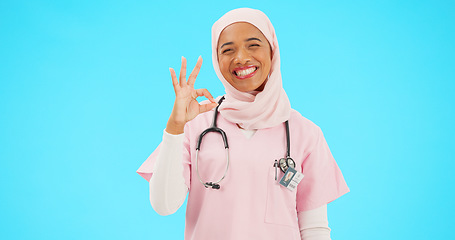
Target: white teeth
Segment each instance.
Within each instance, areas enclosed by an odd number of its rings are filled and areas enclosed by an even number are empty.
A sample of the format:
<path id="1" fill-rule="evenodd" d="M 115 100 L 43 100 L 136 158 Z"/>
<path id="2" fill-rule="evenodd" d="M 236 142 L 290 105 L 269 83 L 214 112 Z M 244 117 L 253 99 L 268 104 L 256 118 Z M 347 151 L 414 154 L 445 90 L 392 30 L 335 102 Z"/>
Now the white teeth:
<path id="1" fill-rule="evenodd" d="M 237 76 L 245 76 L 250 74 L 256 70 L 256 67 L 252 67 L 247 69 L 236 71 L 235 72 Z"/>

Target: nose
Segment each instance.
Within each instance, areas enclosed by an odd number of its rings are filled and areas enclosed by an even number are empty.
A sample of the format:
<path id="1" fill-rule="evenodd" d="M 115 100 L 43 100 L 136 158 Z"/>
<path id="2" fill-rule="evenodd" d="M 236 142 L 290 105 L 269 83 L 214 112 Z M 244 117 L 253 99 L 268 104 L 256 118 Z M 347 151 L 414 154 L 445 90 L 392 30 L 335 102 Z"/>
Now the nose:
<path id="1" fill-rule="evenodd" d="M 235 64 L 244 65 L 249 62 L 251 61 L 251 57 L 247 50 L 242 48 L 236 52 L 234 62 Z"/>

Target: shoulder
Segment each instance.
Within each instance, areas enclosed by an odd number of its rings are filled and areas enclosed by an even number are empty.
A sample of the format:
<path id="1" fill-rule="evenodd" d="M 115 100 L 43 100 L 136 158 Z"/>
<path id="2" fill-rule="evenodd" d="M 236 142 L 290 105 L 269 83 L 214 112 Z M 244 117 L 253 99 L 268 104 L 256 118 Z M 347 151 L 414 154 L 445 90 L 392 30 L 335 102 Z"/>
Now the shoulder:
<path id="1" fill-rule="evenodd" d="M 291 131 L 303 132 L 307 135 L 313 135 L 317 137 L 321 131 L 320 127 L 318 126 L 310 120 L 301 115 L 297 110 L 291 109 L 290 117 L 289 121 L 290 127 L 294 128 Z"/>
<path id="2" fill-rule="evenodd" d="M 310 120 L 302 116 L 297 110 L 291 109 L 291 112 L 289 121 L 291 137 L 292 137 L 294 142 L 300 143 L 300 146 L 304 146 L 307 149 L 313 149 L 319 142 L 322 135 L 322 132 L 319 126 L 318 126 Z"/>

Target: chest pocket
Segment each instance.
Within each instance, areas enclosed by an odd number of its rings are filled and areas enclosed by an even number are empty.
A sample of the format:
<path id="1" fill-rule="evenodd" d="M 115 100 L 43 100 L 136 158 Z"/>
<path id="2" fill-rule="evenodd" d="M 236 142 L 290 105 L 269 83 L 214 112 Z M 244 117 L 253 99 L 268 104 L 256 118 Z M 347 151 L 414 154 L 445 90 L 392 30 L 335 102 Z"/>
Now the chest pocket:
<path id="1" fill-rule="evenodd" d="M 275 181 L 275 167 L 272 166 L 269 170 L 267 181 L 268 181 L 267 192 L 267 197 L 265 217 L 265 222 L 268 223 L 275 224 L 284 225 L 292 227 L 298 227 L 297 213 L 296 206 L 296 190 L 292 191 L 289 190 L 279 184 L 279 181 L 283 175 L 280 169 L 278 167 L 277 173 L 278 173 L 277 177 L 278 181 Z"/>

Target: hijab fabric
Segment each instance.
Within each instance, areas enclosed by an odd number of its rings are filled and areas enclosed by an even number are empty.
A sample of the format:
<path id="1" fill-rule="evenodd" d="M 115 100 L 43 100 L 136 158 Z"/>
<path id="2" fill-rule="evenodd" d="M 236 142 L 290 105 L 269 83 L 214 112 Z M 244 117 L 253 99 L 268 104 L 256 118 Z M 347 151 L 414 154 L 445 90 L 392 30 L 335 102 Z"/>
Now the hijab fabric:
<path id="1" fill-rule="evenodd" d="M 239 124 L 243 129 L 259 129 L 273 127 L 288 120 L 290 116 L 290 102 L 282 86 L 282 81 L 280 69 L 280 57 L 278 43 L 273 25 L 265 14 L 258 10 L 247 8 L 239 8 L 228 12 L 213 24 L 212 29 L 212 60 L 216 74 L 223 84 L 226 92 L 225 99 L 220 106 L 220 114 L 229 121 Z M 268 41 L 272 50 L 272 60 L 270 73 L 264 88 L 262 92 L 242 92 L 236 89 L 223 77 L 218 63 L 217 50 L 218 40 L 223 29 L 235 22 L 246 22 L 252 24 L 261 31 Z"/>

